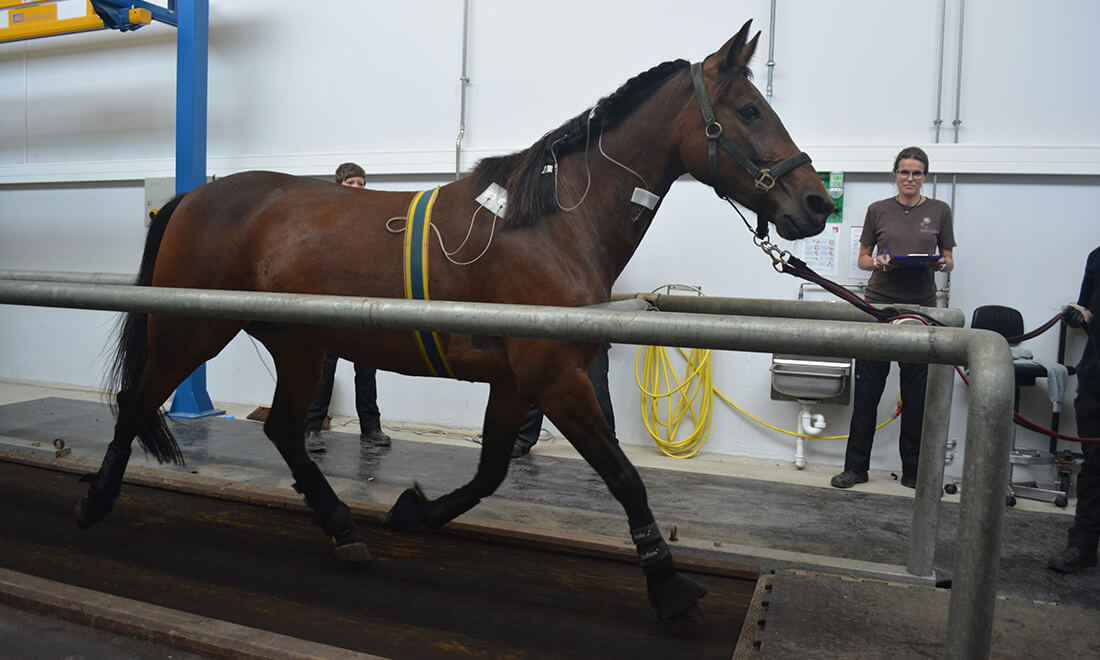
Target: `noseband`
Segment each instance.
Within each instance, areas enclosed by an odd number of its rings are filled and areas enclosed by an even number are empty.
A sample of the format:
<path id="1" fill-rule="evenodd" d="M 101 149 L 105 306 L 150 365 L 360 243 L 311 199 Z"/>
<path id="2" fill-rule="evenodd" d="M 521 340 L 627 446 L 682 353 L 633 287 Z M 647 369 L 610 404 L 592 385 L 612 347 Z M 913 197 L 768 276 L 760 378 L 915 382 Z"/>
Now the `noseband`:
<path id="1" fill-rule="evenodd" d="M 774 186 L 778 178 L 798 167 L 812 161 L 804 151 L 789 157 L 772 168 L 761 169 L 737 149 L 729 138 L 724 134 L 722 126 L 716 119 L 711 105 L 708 99 L 703 77 L 702 62 L 692 63 L 690 70 L 696 98 L 704 119 L 704 129 L 708 144 L 708 158 L 710 175 L 714 183 L 713 188 L 718 196 L 732 204 L 731 200 L 719 190 L 717 145 L 720 145 L 754 180 L 756 196 L 757 227 L 755 233 L 758 239 L 765 239 L 768 234 L 768 221 L 762 212 L 765 196 Z"/>

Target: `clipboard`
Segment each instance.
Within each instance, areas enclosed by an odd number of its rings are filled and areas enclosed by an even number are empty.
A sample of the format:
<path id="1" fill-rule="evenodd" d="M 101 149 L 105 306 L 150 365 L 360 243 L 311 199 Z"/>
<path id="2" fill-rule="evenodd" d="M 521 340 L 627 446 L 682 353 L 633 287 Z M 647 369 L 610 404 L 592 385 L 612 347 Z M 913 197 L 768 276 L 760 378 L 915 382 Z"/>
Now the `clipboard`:
<path id="1" fill-rule="evenodd" d="M 907 255 L 892 255 L 890 259 L 890 264 L 903 268 L 918 267 L 930 262 L 934 263 L 939 261 L 944 256 L 939 254 L 909 254 Z"/>

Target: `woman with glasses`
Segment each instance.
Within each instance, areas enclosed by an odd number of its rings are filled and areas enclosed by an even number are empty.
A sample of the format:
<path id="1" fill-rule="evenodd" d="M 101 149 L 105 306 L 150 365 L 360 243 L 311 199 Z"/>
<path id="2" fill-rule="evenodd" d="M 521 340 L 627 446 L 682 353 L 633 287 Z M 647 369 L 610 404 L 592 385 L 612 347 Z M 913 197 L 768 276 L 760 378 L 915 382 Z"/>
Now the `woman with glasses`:
<path id="1" fill-rule="evenodd" d="M 879 304 L 904 303 L 933 307 L 937 304 L 934 271 L 952 271 L 954 264 L 952 252 L 955 245 L 951 209 L 946 203 L 924 196 L 921 191 L 929 166 L 928 156 L 919 147 L 906 147 L 895 157 L 893 173 L 898 194 L 869 205 L 860 239 L 859 269 L 872 271 L 866 290 L 866 300 Z M 890 369 L 890 361 L 856 360 L 853 409 L 843 471 L 830 480 L 835 488 L 848 488 L 867 481 L 877 410 Z M 902 468 L 901 485 L 915 489 L 917 473 L 927 372 L 926 364 L 899 363 L 902 406 L 899 446 Z"/>

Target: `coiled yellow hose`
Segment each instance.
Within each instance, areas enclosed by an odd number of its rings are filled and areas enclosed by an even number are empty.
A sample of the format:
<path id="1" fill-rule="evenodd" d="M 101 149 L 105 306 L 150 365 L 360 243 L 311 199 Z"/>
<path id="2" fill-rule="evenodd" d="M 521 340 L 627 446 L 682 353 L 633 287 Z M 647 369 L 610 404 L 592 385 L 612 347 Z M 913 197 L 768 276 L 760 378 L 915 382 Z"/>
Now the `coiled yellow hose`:
<path id="1" fill-rule="evenodd" d="M 663 454 L 675 458 L 691 458 L 702 449 L 709 433 L 713 411 L 713 398 L 715 394 L 745 417 L 768 428 L 790 436 L 817 439 L 846 439 L 848 435 L 834 436 L 808 435 L 779 428 L 752 415 L 727 398 L 713 383 L 709 349 L 677 349 L 685 362 L 684 377 L 671 364 L 666 347 L 644 346 L 639 348 L 635 361 L 635 378 L 639 388 L 642 418 L 647 430 Z M 689 418 L 693 423 L 692 431 L 683 440 L 675 440 L 682 422 Z M 900 403 L 891 417 L 875 427 L 881 429 L 899 416 Z"/>

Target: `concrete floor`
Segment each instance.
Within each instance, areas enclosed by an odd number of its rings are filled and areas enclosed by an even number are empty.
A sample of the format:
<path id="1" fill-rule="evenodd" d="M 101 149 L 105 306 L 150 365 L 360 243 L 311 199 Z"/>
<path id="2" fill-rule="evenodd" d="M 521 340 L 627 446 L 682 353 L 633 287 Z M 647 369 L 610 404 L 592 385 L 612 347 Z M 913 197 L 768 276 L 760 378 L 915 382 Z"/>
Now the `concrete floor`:
<path id="1" fill-rule="evenodd" d="M 809 566 L 843 573 L 849 566 L 905 565 L 908 546 L 913 491 L 901 487 L 888 473 L 872 473 L 870 482 L 845 491 L 827 485 L 835 467 L 798 469 L 774 463 L 704 456 L 682 461 L 665 457 L 652 447 L 625 446 L 647 485 L 650 503 L 663 531 L 675 525 L 680 539 L 671 544 L 672 551 L 744 560 L 747 553 L 757 555 L 762 569 Z M 392 448 L 361 447 L 354 420 L 337 419 L 327 435 L 328 451 L 313 456 L 338 493 L 349 499 L 390 503 L 415 480 L 434 498 L 466 482 L 474 474 L 479 450 L 473 435 L 449 429 L 386 429 L 395 438 Z M 531 524 L 550 529 L 577 529 L 627 539 L 625 517 L 601 481 L 563 439 L 541 440 L 530 455 L 517 459 L 500 491 L 466 515 Z M 1062 548 L 1073 510 L 1021 499 L 1018 505 L 1006 511 L 998 593 L 1006 598 L 1072 605 L 1094 612 L 1100 624 L 1100 571 L 1094 568 L 1075 576 L 1063 576 L 1045 568 L 1046 557 Z M 113 421 L 96 393 L 0 382 L 0 444 L 33 452 L 50 452 L 54 438 L 62 438 L 75 455 L 102 457 Z M 270 486 L 290 487 L 290 475 L 257 423 L 243 419 L 253 408 L 225 406 L 228 416 L 171 423 L 188 465 L 166 468 Z M 937 572 L 951 572 L 958 515 L 958 495 L 943 497 L 936 556 Z M 136 450 L 131 464 L 154 466 Z"/>
<path id="2" fill-rule="evenodd" d="M 77 660 L 139 660 L 157 658 L 164 660 L 199 660 L 205 657 L 171 648 L 163 645 L 87 627 L 48 616 L 0 605 L 0 648 L 4 649 L 0 654 L 3 658 L 61 658 Z"/>

